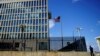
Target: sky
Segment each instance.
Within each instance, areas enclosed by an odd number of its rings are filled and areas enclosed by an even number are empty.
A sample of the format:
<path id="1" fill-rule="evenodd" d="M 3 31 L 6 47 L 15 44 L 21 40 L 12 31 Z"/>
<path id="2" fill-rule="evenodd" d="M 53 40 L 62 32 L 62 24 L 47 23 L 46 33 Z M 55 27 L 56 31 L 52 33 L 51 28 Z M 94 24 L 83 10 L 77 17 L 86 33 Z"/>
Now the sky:
<path id="1" fill-rule="evenodd" d="M 87 49 L 90 44 L 94 49 L 96 51 L 98 51 L 96 40 L 96 37 L 100 36 L 100 0 L 48 0 L 49 10 L 52 14 L 52 19 L 50 21 L 50 27 L 51 25 L 50 30 L 50 36 L 53 37 L 60 37 L 61 35 L 61 23 L 62 21 L 63 35 L 64 37 L 73 36 L 73 32 L 74 32 L 74 36 L 78 36 L 78 34 L 76 30 L 77 26 L 78 27 L 82 28 L 80 32 L 81 34 L 81 36 L 85 36 L 86 41 L 87 45 Z M 57 17 L 57 16 L 61 16 L 61 22 L 57 23 L 53 22 L 53 19 Z"/>

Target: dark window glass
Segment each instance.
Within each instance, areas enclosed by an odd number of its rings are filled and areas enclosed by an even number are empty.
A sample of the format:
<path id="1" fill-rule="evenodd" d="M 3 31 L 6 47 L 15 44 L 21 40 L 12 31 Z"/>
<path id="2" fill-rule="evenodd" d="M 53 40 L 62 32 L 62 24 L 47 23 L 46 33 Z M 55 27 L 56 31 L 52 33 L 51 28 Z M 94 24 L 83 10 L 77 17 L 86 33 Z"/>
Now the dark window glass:
<path id="1" fill-rule="evenodd" d="M 2 4 L 0 4 L 0 9 L 2 6 Z"/>
<path id="2" fill-rule="evenodd" d="M 41 26 L 39 26 L 39 31 L 41 31 Z"/>
<path id="3" fill-rule="evenodd" d="M 46 32 L 45 34 L 45 38 L 47 38 L 48 37 Z"/>
<path id="4" fill-rule="evenodd" d="M 36 19 L 36 25 L 38 25 L 38 19 Z"/>
<path id="5" fill-rule="evenodd" d="M 39 18 L 41 18 L 42 14 L 40 12 L 39 14 Z"/>
<path id="6" fill-rule="evenodd" d="M 47 31 L 47 26 L 45 26 L 45 31 Z"/>
<path id="7" fill-rule="evenodd" d="M 46 6 L 46 1 L 48 0 L 45 0 L 45 4 Z"/>
<path id="8" fill-rule="evenodd" d="M 45 18 L 45 13 L 42 13 L 42 18 Z"/>
<path id="9" fill-rule="evenodd" d="M 1 19 L 1 14 L 0 16 L 0 21 Z"/>
<path id="10" fill-rule="evenodd" d="M 33 19 L 33 25 L 35 25 L 35 19 Z"/>
<path id="11" fill-rule="evenodd" d="M 42 24 L 46 23 L 45 22 L 43 18 L 42 20 Z"/>
<path id="12" fill-rule="evenodd" d="M 44 26 L 42 26 L 42 32 L 44 32 Z"/>
<path id="13" fill-rule="evenodd" d="M 44 6 L 45 5 L 44 0 L 42 0 L 42 6 Z"/>
<path id="14" fill-rule="evenodd" d="M 45 24 L 47 24 L 47 19 L 45 19 Z"/>
<path id="15" fill-rule="evenodd" d="M 26 2 L 24 2 L 24 6 L 27 7 L 28 7 L 28 1 Z"/>
<path id="16" fill-rule="evenodd" d="M 33 5 L 33 1 L 29 1 L 29 7 L 32 7 Z"/>
<path id="17" fill-rule="evenodd" d="M 39 0 L 39 6 L 43 5 L 41 4 L 41 0 Z"/>
<path id="18" fill-rule="evenodd" d="M 34 6 L 36 6 L 36 1 L 34 1 Z"/>
<path id="19" fill-rule="evenodd" d="M 38 32 L 38 26 L 36 26 L 36 32 Z"/>
<path id="20" fill-rule="evenodd" d="M 39 19 L 39 24 L 41 24 L 41 19 Z"/>

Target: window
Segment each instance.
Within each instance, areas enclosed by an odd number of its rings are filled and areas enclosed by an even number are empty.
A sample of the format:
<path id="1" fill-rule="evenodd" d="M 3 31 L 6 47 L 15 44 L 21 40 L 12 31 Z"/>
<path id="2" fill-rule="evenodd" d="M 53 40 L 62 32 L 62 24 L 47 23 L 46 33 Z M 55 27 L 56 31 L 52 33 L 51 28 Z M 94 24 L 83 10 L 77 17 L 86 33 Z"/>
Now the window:
<path id="1" fill-rule="evenodd" d="M 41 33 L 39 33 L 39 39 L 41 39 Z"/>
<path id="2" fill-rule="evenodd" d="M 39 24 L 43 24 L 41 22 L 41 19 L 39 19 Z"/>
<path id="3" fill-rule="evenodd" d="M 34 5 L 33 1 L 29 1 L 29 7 L 32 7 Z"/>
<path id="4" fill-rule="evenodd" d="M 36 26 L 36 32 L 38 32 L 38 26 Z"/>
<path id="5" fill-rule="evenodd" d="M 42 18 L 45 18 L 45 13 L 42 13 Z"/>
<path id="6" fill-rule="evenodd" d="M 2 6 L 2 4 L 0 4 L 0 9 Z"/>
<path id="7" fill-rule="evenodd" d="M 42 26 L 42 32 L 44 32 L 44 26 Z"/>
<path id="8" fill-rule="evenodd" d="M 24 6 L 27 7 L 28 7 L 28 1 L 26 2 L 24 2 Z"/>
<path id="9" fill-rule="evenodd" d="M 36 19 L 36 25 L 38 25 L 38 19 Z"/>
<path id="10" fill-rule="evenodd" d="M 42 20 L 42 24 L 46 23 L 45 22 L 43 18 Z"/>
<path id="11" fill-rule="evenodd" d="M 36 1 L 35 0 L 33 4 L 34 4 L 35 7 L 36 5 Z"/>
<path id="12" fill-rule="evenodd" d="M 41 26 L 39 26 L 39 31 L 41 31 Z"/>
<path id="13" fill-rule="evenodd" d="M 0 21 L 1 19 L 1 14 L 0 16 Z"/>

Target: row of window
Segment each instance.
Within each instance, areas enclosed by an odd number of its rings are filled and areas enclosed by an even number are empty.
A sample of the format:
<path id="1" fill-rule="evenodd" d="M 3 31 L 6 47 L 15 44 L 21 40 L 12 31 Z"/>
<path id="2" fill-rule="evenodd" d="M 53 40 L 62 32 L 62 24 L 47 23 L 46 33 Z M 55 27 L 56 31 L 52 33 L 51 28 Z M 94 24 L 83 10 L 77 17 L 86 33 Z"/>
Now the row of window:
<path id="1" fill-rule="evenodd" d="M 42 25 L 47 24 L 47 19 L 30 19 L 28 20 L 13 20 L 1 21 L 0 24 L 2 26 L 17 26 L 21 24 L 32 25 Z"/>
<path id="2" fill-rule="evenodd" d="M 12 33 L 8 34 L 2 34 L 0 35 L 2 39 L 46 39 L 47 37 L 47 33 L 22 33 L 24 34 L 16 33 Z"/>
<path id="3" fill-rule="evenodd" d="M 47 30 L 47 26 L 27 26 L 23 28 L 23 32 L 46 32 Z M 21 32 L 22 30 L 22 28 L 20 27 L 1 27 L 0 30 L 0 32 Z"/>
<path id="4" fill-rule="evenodd" d="M 47 13 L 28 13 L 26 14 L 19 14 L 7 15 L 0 15 L 0 20 L 6 20 L 19 19 L 36 19 L 43 18 L 41 19 L 46 18 L 47 18 Z"/>
<path id="5" fill-rule="evenodd" d="M 28 7 L 26 8 L 21 8 L 9 9 L 0 9 L 1 10 L 1 14 L 8 14 L 21 13 L 28 13 L 32 12 L 35 13 L 39 13 L 46 12 L 46 7 L 29 7 L 31 8 Z"/>
<path id="6" fill-rule="evenodd" d="M 38 0 L 40 1 L 37 0 L 35 1 L 28 1 L 22 2 L 18 2 L 6 3 L 0 4 L 0 8 L 15 8 L 22 7 L 26 7 L 39 6 L 45 6 L 46 5 L 46 1 L 48 0 Z"/>

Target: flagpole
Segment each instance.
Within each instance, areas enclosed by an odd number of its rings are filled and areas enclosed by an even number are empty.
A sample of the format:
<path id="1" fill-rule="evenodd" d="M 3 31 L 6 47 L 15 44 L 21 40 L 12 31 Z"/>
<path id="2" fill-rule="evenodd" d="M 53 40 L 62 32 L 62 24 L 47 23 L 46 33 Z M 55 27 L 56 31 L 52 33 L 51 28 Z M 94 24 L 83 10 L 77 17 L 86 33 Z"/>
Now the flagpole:
<path id="1" fill-rule="evenodd" d="M 63 47 L 63 32 L 62 23 L 62 19 L 61 21 L 61 31 L 62 43 L 62 49 Z"/>

